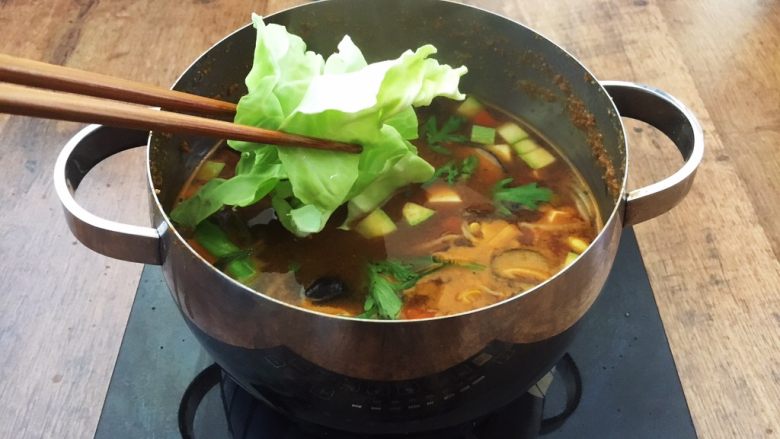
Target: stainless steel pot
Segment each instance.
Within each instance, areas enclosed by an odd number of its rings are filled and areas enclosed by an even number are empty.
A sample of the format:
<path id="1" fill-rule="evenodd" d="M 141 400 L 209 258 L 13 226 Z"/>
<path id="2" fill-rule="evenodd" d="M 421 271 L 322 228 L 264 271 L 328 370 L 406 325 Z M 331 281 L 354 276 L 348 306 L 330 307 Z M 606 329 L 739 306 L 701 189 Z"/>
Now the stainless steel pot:
<path id="1" fill-rule="evenodd" d="M 433 429 L 479 417 L 520 395 L 559 359 L 576 331 L 577 324 L 597 297 L 610 270 L 622 229 L 668 211 L 686 195 L 703 154 L 702 131 L 694 116 L 683 104 L 660 90 L 631 83 L 597 81 L 575 58 L 537 33 L 513 21 L 476 8 L 440 0 L 333 0 L 304 5 L 266 17 L 302 36 L 312 50 L 329 54 L 345 32 L 373 59 L 396 57 L 402 51 L 429 42 L 438 47 L 440 61 L 470 67 L 461 88 L 522 118 L 562 149 L 592 187 L 606 224 L 594 242 L 572 265 L 537 287 L 494 306 L 453 316 L 412 321 L 371 321 L 331 316 L 293 307 L 237 283 L 206 262 L 186 244 L 167 216 L 183 183 L 216 142 L 211 139 L 150 133 L 96 126 L 87 127 L 65 146 L 55 167 L 55 184 L 73 234 L 85 245 L 110 257 L 162 266 L 170 290 L 188 325 L 221 366 L 252 394 L 304 421 L 351 431 L 397 433 Z M 85 174 L 97 163 L 121 150 L 147 143 L 149 187 L 153 227 L 129 226 L 96 217 L 77 205 L 72 194 Z M 230 92 L 242 83 L 251 63 L 255 33 L 248 25 L 213 46 L 181 76 L 174 89 L 236 101 L 240 96 Z M 687 161 L 675 174 L 650 186 L 630 191 L 625 186 L 628 151 L 620 116 L 644 120 L 669 135 Z"/>

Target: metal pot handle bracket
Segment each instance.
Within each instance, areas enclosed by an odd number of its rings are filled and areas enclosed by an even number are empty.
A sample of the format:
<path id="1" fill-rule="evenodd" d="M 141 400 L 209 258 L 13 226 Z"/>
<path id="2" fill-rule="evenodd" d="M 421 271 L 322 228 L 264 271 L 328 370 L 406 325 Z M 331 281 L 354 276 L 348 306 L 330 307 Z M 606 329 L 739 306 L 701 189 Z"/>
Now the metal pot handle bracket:
<path id="1" fill-rule="evenodd" d="M 632 190 L 627 195 L 624 216 L 624 226 L 630 226 L 655 217 L 669 210 L 680 202 L 688 192 L 693 182 L 695 173 L 702 160 L 704 148 L 702 128 L 693 113 L 677 99 L 661 90 L 637 83 L 618 81 L 602 81 L 601 85 L 605 88 L 615 104 L 621 117 L 633 118 L 647 123 L 660 130 L 670 138 L 681 152 L 685 161 L 684 165 L 672 175 L 648 186 Z"/>
<path id="2" fill-rule="evenodd" d="M 110 257 L 128 261 L 160 265 L 162 261 L 160 249 L 160 240 L 161 230 L 150 227 L 134 226 L 108 220 L 97 216 L 82 208 L 74 199 L 73 194 L 86 174 L 101 161 L 117 153 L 135 147 L 146 145 L 149 131 L 144 131 L 95 125 L 91 125 L 78 132 L 64 147 L 57 159 L 54 170 L 54 182 L 55 190 L 63 206 L 67 222 L 72 233 L 85 246 L 97 252 Z"/>

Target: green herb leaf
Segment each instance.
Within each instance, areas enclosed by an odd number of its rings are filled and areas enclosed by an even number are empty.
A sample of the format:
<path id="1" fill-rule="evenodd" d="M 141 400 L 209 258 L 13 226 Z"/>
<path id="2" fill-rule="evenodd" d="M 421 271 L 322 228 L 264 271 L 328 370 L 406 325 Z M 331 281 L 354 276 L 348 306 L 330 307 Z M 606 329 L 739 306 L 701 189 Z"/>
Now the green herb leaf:
<path id="1" fill-rule="evenodd" d="M 443 143 L 464 142 L 468 139 L 463 135 L 454 133 L 459 129 L 463 122 L 462 118 L 455 116 L 450 116 L 440 130 L 437 126 L 437 121 L 435 116 L 431 116 L 423 126 L 423 130 L 427 141 L 428 147 L 435 152 L 446 155 L 452 155 L 451 151 L 442 145 Z"/>
<path id="2" fill-rule="evenodd" d="M 538 187 L 537 183 L 530 183 L 522 186 L 514 187 L 506 187 L 512 182 L 512 178 L 508 178 L 498 182 L 492 190 L 494 203 L 497 213 L 504 216 L 511 216 L 513 211 L 515 211 L 522 207 L 529 210 L 537 210 L 539 203 L 551 201 L 552 195 L 552 191 L 548 188 Z"/>
<path id="3" fill-rule="evenodd" d="M 387 319 L 397 319 L 403 305 L 400 295 L 403 291 L 398 284 L 392 282 L 386 277 L 376 272 L 372 277 L 370 285 L 371 293 L 376 305 L 378 315 L 382 318 Z"/>
<path id="4" fill-rule="evenodd" d="M 373 304 L 371 308 L 367 309 L 362 313 L 357 315 L 356 318 L 365 319 L 379 319 L 378 314 L 375 306 L 374 307 Z"/>
<path id="5" fill-rule="evenodd" d="M 370 311 L 375 308 L 375 302 L 373 296 L 369 295 L 366 299 L 364 305 L 364 311 L 366 312 Z"/>
<path id="6" fill-rule="evenodd" d="M 454 184 L 457 179 L 457 175 L 460 173 L 454 161 L 450 161 L 440 167 L 435 169 L 433 176 L 427 181 L 422 186 L 428 186 L 434 183 L 435 181 L 440 179 L 447 182 L 449 184 Z"/>
<path id="7" fill-rule="evenodd" d="M 450 161 L 435 170 L 433 176 L 422 186 L 428 186 L 437 180 L 440 179 L 446 182 L 450 185 L 454 185 L 458 181 L 465 181 L 469 179 L 475 171 L 478 164 L 478 159 L 474 156 L 468 156 L 459 165 L 454 161 Z"/>
<path id="8" fill-rule="evenodd" d="M 412 264 L 393 260 L 386 260 L 388 261 L 379 262 L 372 264 L 372 268 L 378 273 L 387 274 L 391 276 L 397 281 L 405 285 L 409 284 L 409 287 L 414 285 L 419 276 Z"/>
<path id="9" fill-rule="evenodd" d="M 411 260 L 407 262 L 388 260 L 369 264 L 369 292 L 364 303 L 364 312 L 357 317 L 362 318 L 397 319 L 403 306 L 402 295 L 404 291 L 414 286 L 421 278 L 447 266 L 460 266 L 473 270 L 480 270 L 485 268 L 481 264 L 462 263 L 451 261 L 445 261 L 431 256 Z"/>
<path id="10" fill-rule="evenodd" d="M 468 180 L 473 174 L 476 169 L 479 162 L 476 156 L 471 155 L 466 157 L 461 164 L 460 175 L 460 180 Z"/>
<path id="11" fill-rule="evenodd" d="M 403 303 L 401 296 L 404 290 L 414 285 L 420 277 L 411 264 L 390 260 L 373 263 L 369 265 L 369 293 L 364 304 L 364 313 L 357 317 L 365 318 L 398 319 Z"/>

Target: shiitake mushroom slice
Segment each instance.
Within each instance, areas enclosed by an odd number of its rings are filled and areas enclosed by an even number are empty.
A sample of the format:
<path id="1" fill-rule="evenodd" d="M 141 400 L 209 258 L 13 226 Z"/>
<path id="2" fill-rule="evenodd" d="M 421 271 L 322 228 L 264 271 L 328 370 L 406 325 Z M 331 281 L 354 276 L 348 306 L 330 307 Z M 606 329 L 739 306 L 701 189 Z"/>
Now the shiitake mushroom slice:
<path id="1" fill-rule="evenodd" d="M 552 275 L 552 268 L 547 258 L 540 253 L 536 251 L 528 249 L 515 249 L 508 250 L 494 257 L 491 263 L 491 268 L 494 274 L 506 279 L 538 283 L 544 281 Z"/>
<path id="2" fill-rule="evenodd" d="M 325 276 L 315 280 L 304 292 L 305 297 L 316 303 L 327 301 L 339 297 L 348 293 L 348 288 L 342 280 L 335 277 L 329 277 Z"/>

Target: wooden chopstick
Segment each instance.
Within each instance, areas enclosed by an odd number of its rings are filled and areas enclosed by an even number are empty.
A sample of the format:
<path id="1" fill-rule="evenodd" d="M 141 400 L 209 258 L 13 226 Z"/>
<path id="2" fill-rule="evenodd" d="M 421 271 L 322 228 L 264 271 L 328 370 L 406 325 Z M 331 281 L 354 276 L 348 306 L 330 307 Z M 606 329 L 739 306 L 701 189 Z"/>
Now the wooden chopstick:
<path id="1" fill-rule="evenodd" d="M 236 104 L 171 90 L 161 87 L 62 66 L 0 54 L 0 81 L 35 87 L 134 103 L 164 108 L 168 110 L 212 114 L 233 114 L 236 110 Z"/>
<path id="2" fill-rule="evenodd" d="M 120 102 L 91 97 L 31 88 L 18 85 L 0 83 L 0 112 L 21 115 L 79 122 L 93 123 L 137 129 L 150 129 L 174 133 L 195 134 L 227 139 L 247 141 L 285 146 L 302 147 L 359 154 L 361 146 L 296 135 L 217 120 L 153 109 Z"/>
<path id="3" fill-rule="evenodd" d="M 356 153 L 362 151 L 359 146 L 345 143 L 313 138 L 170 112 L 137 107 L 131 105 L 86 97 L 102 98 L 164 108 L 168 110 L 214 114 L 235 114 L 236 105 L 231 103 L 86 71 L 0 54 L 0 81 L 76 94 L 63 94 L 0 83 L 0 111 L 10 113 L 38 117 L 119 126 L 131 128 L 160 130 L 173 133 L 198 134 L 228 139 Z"/>

